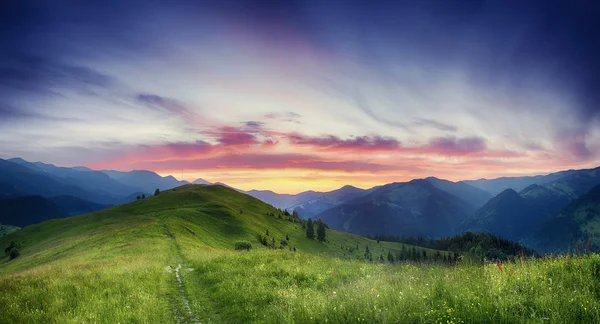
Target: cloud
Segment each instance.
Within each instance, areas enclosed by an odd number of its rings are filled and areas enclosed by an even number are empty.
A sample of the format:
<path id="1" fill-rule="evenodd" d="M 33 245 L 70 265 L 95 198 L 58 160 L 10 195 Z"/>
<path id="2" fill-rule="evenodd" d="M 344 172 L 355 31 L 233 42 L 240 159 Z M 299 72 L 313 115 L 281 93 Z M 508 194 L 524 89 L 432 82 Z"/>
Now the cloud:
<path id="1" fill-rule="evenodd" d="M 23 55 L 10 56 L 1 61 L 0 66 L 0 88 L 6 88 L 45 94 L 55 93 L 56 89 L 64 88 L 87 92 L 91 91 L 95 88 L 109 88 L 115 84 L 116 80 L 112 77 L 97 71 L 89 67 L 67 64 L 52 59 L 39 56 Z"/>
<path id="2" fill-rule="evenodd" d="M 312 146 L 328 150 L 354 150 L 358 151 L 365 150 L 394 150 L 400 148 L 400 142 L 394 138 L 377 136 L 360 136 L 348 139 L 340 139 L 339 137 L 331 135 L 322 137 L 310 137 L 299 134 L 288 134 L 287 138 L 291 144 Z"/>
<path id="3" fill-rule="evenodd" d="M 485 140 L 479 137 L 473 137 L 459 138 L 451 136 L 447 137 L 439 137 L 431 139 L 428 144 L 421 147 L 425 151 L 442 155 L 457 156 L 467 155 L 471 154 L 484 152 L 487 148 Z"/>
<path id="4" fill-rule="evenodd" d="M 267 119 L 274 119 L 279 121 L 296 123 L 300 124 L 299 118 L 303 117 L 299 114 L 294 112 L 280 112 L 276 113 L 268 113 L 263 116 Z"/>
<path id="5" fill-rule="evenodd" d="M 317 155 L 292 153 L 284 154 L 262 153 L 247 153 L 241 154 L 229 153 L 224 155 L 202 158 L 174 159 L 150 161 L 145 161 L 138 158 L 127 161 L 122 161 L 121 168 L 161 170 L 177 170 L 181 169 L 194 170 L 280 170 L 285 169 L 329 171 L 378 173 L 406 169 L 402 167 L 369 162 L 351 161 L 343 161 L 325 160 Z M 98 168 L 104 168 L 108 165 L 97 165 Z"/>
<path id="6" fill-rule="evenodd" d="M 219 143 L 227 146 L 232 145 L 245 145 L 258 144 L 259 142 L 256 137 L 252 134 L 235 127 L 226 126 L 220 128 L 212 133 L 213 136 L 216 136 L 216 139 Z"/>
<path id="7" fill-rule="evenodd" d="M 587 133 L 585 130 L 577 129 L 569 129 L 561 131 L 556 134 L 556 142 L 559 150 L 569 157 L 579 161 L 583 161 L 588 160 L 594 156 L 587 146 L 586 139 Z"/>
<path id="8" fill-rule="evenodd" d="M 431 119 L 419 118 L 415 118 L 413 122 L 414 125 L 421 126 L 426 126 L 434 128 L 443 131 L 455 132 L 458 130 L 457 127 L 443 123 L 441 123 Z"/>
<path id="9" fill-rule="evenodd" d="M 264 122 L 256 121 L 245 121 L 247 122 L 243 122 L 243 126 L 244 125 L 251 128 L 260 128 L 264 126 L 265 124 Z"/>
<path id="10" fill-rule="evenodd" d="M 182 116 L 185 120 L 191 121 L 198 120 L 200 116 L 179 101 L 171 98 L 168 98 L 153 94 L 139 94 L 135 97 L 138 102 L 143 104 L 148 107 L 155 109 L 162 110 L 178 115 Z"/>

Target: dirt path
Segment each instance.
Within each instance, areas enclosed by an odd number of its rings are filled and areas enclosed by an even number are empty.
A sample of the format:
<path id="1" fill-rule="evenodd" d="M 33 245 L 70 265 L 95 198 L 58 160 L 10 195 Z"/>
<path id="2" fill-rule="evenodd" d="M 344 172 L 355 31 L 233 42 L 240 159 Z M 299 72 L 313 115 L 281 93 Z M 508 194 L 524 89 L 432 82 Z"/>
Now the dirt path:
<path id="1" fill-rule="evenodd" d="M 169 230 L 167 226 L 163 224 L 163 228 L 165 231 L 165 237 L 171 242 L 172 248 L 171 256 L 172 256 L 171 264 L 178 264 L 175 268 L 170 265 L 166 267 L 166 271 L 174 274 L 176 286 L 176 294 L 173 298 L 172 304 L 176 323 L 181 324 L 193 323 L 194 324 L 201 324 L 193 312 L 190 306 L 190 301 L 187 295 L 181 273 L 182 269 L 181 262 L 183 259 L 173 235 Z"/>

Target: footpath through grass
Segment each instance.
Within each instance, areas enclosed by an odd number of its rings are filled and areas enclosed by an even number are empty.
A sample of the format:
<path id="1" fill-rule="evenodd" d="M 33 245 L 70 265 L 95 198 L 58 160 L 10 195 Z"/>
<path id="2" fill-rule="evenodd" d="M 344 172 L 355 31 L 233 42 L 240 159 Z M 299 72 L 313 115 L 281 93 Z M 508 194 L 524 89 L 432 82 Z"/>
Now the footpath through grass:
<path id="1" fill-rule="evenodd" d="M 222 187 L 191 186 L 104 211 L 30 226 L 0 238 L 0 248 L 15 240 L 21 244 L 21 256 L 12 261 L 6 257 L 0 260 L 0 323 L 204 323 L 399 323 L 600 323 L 600 256 L 564 257 L 506 264 L 502 266 L 457 264 L 367 262 L 363 256 L 367 246 L 374 257 L 402 249 L 400 244 L 374 241 L 346 233 L 328 230 L 329 242 L 321 243 L 306 239 L 301 224 L 271 216 L 276 210 L 253 198 Z M 290 245 L 284 249 L 270 249 L 259 244 L 254 235 L 268 231 L 270 237 L 279 241 L 288 236 Z M 252 241 L 253 249 L 249 252 L 232 250 L 238 240 Z M 297 247 L 297 252 L 290 251 L 289 247 Z"/>

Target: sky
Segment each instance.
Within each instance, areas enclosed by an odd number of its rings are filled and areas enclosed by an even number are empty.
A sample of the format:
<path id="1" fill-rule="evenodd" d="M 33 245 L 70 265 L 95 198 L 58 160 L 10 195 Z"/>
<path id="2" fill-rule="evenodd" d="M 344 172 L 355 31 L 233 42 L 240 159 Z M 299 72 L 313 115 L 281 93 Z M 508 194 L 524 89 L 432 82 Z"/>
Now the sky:
<path id="1" fill-rule="evenodd" d="M 16 157 L 59 165 L 121 170 L 144 169 L 190 181 L 200 178 L 213 182 L 222 182 L 243 189 L 268 189 L 282 193 L 335 189 L 347 184 L 365 188 L 386 183 L 434 176 L 455 181 L 459 180 L 535 174 L 600 166 L 600 3 L 592 0 L 499 1 L 491 0 L 302 1 L 234 0 L 206 1 L 39 1 L 5 0 L 0 5 L 0 158 Z"/>

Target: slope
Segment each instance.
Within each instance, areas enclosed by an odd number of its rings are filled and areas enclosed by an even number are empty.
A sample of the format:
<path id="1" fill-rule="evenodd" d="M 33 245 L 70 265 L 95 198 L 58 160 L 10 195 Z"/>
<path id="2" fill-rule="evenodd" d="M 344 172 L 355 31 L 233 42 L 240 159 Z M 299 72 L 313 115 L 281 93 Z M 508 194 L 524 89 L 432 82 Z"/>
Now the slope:
<path id="1" fill-rule="evenodd" d="M 543 224 L 542 228 L 529 237 L 525 242 L 530 245 L 541 251 L 550 252 L 564 252 L 569 250 L 574 253 L 576 240 L 581 251 L 588 249 L 595 251 L 600 250 L 600 236 L 596 234 L 600 229 L 600 186 L 596 186 L 586 194 L 568 204 L 561 212 Z"/>
<path id="2" fill-rule="evenodd" d="M 449 235 L 454 227 L 465 219 L 473 210 L 472 206 L 458 198 L 437 188 L 425 180 L 420 179 L 404 183 L 396 183 L 385 185 L 364 196 L 323 212 L 319 216 L 333 228 L 366 235 L 403 235 L 412 236 L 421 235 L 435 237 Z"/>
<path id="3" fill-rule="evenodd" d="M 476 232 L 490 232 L 505 238 L 517 241 L 527 236 L 551 216 L 551 215 L 537 207 L 530 201 L 522 197 L 515 191 L 511 189 L 507 189 L 492 199 L 457 227 L 457 232 L 463 232 L 467 231 Z"/>
<path id="4" fill-rule="evenodd" d="M 116 197 L 120 197 L 128 195 L 138 190 L 138 188 L 128 186 L 111 178 L 106 174 L 100 171 L 95 171 L 85 168 L 77 168 L 59 167 L 52 164 L 48 164 L 40 162 L 29 162 L 19 158 L 8 159 L 8 161 L 22 165 L 36 172 L 40 172 L 47 176 L 51 177 L 56 180 L 67 185 L 76 186 L 92 192 L 96 192 Z"/>
<path id="5" fill-rule="evenodd" d="M 63 182 L 59 179 L 49 175 L 42 171 L 38 171 L 34 169 L 12 162 L 0 159 L 0 190 L 4 190 L 0 194 L 13 196 L 30 195 L 39 195 L 45 197 L 50 197 L 62 195 L 68 195 L 103 204 L 112 204 L 118 199 L 113 196 L 100 192 L 92 192 L 72 184 Z"/>
<path id="6" fill-rule="evenodd" d="M 478 208 L 482 206 L 493 197 L 490 193 L 472 186 L 466 183 L 462 182 L 453 182 L 446 180 L 440 179 L 433 177 L 429 177 L 424 180 L 430 183 L 434 186 L 439 189 L 447 192 L 453 195 L 470 204 L 475 208 Z"/>
<path id="7" fill-rule="evenodd" d="M 8 224 L 22 227 L 42 222 L 50 219 L 59 218 L 96 211 L 111 207 L 111 205 L 104 205 L 91 202 L 72 196 L 61 196 L 49 198 L 45 198 L 41 196 L 22 196 L 13 198 L 0 199 L 0 223 Z"/>
<path id="8" fill-rule="evenodd" d="M 212 301 L 219 296 L 208 295 L 216 288 L 213 281 L 207 282 L 207 276 L 219 274 L 225 270 L 205 271 L 215 266 L 230 269 L 230 265 L 223 265 L 223 260 L 236 263 L 234 268 L 241 270 L 260 259 L 264 261 L 306 259 L 305 255 L 315 255 L 316 259 L 334 256 L 343 259 L 361 259 L 367 246 L 375 257 L 401 250 L 401 244 L 375 241 L 347 233 L 329 230 L 327 243 L 306 239 L 301 223 L 279 216 L 278 210 L 252 197 L 221 186 L 195 186 L 189 185 L 163 192 L 159 195 L 101 211 L 78 216 L 52 220 L 26 227 L 0 239 L 0 247 L 5 247 L 16 241 L 20 247 L 21 256 L 13 260 L 0 259 L 0 290 L 8 293 L 0 295 L 0 309 L 8 310 L 3 316 L 8 322 L 153 322 L 169 323 L 174 322 L 219 321 L 220 317 L 237 318 L 237 308 L 226 309 Z M 278 248 L 287 235 L 289 247 L 284 249 L 270 249 L 257 243 L 256 234 L 266 235 L 266 230 Z M 254 248 L 247 258 L 233 251 L 234 243 L 241 240 L 253 242 Z M 299 272 L 299 282 L 313 281 L 313 277 L 305 277 Z M 419 249 L 418 253 L 434 254 L 435 250 Z"/>

